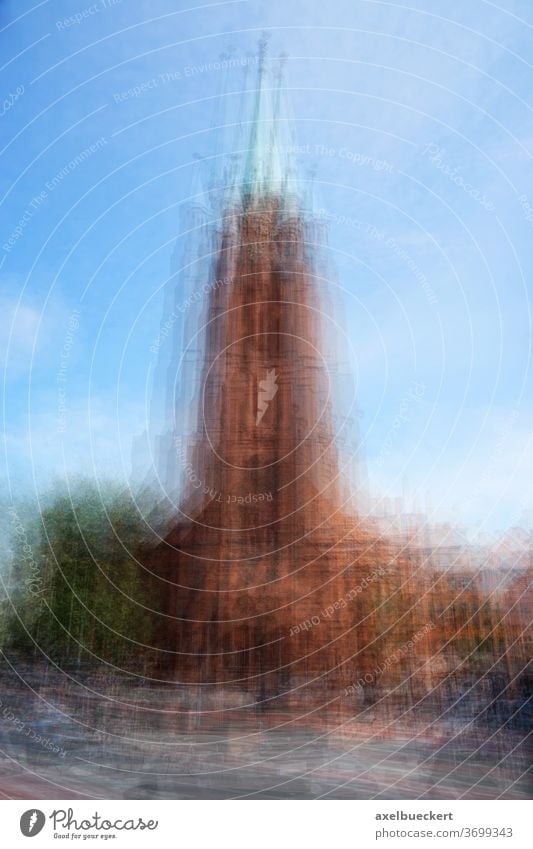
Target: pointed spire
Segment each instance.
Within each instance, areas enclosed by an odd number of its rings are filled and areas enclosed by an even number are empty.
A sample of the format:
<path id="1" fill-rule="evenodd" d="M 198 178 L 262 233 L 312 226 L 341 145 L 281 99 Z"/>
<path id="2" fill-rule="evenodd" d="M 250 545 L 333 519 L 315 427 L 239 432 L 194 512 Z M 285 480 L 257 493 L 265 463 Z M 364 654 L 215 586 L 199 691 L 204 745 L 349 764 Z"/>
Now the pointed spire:
<path id="1" fill-rule="evenodd" d="M 282 53 L 279 58 L 278 72 L 276 76 L 276 87 L 274 107 L 270 128 L 270 149 L 271 153 L 268 163 L 268 178 L 267 182 L 271 181 L 272 177 L 273 157 L 276 152 L 281 157 L 280 144 L 280 124 L 282 119 L 281 112 L 281 97 L 283 77 L 283 72 L 288 54 Z M 280 169 L 279 178 L 283 176 Z"/>
<path id="2" fill-rule="evenodd" d="M 279 83 L 276 95 L 276 106 L 273 108 L 271 92 L 266 86 L 267 78 L 266 59 L 267 37 L 263 36 L 259 42 L 258 71 L 250 138 L 243 179 L 243 195 L 248 198 L 276 193 L 280 193 L 282 181 L 284 175 L 283 156 L 279 140 L 279 116 L 281 86 Z"/>

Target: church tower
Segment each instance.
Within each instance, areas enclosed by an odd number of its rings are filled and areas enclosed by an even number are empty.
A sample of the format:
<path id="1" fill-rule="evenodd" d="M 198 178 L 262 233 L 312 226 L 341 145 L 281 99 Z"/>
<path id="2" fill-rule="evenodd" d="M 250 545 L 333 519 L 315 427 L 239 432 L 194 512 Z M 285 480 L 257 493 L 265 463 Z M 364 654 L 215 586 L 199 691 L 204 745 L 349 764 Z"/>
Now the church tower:
<path id="1" fill-rule="evenodd" d="M 370 661 L 364 647 L 371 642 L 374 617 L 365 616 L 357 588 L 386 556 L 379 540 L 371 540 L 355 514 L 347 508 L 333 422 L 333 366 L 324 355 L 326 335 L 334 331 L 323 310 L 327 287 L 314 259 L 313 220 L 305 205 L 283 137 L 286 125 L 281 106 L 282 84 L 270 87 L 265 50 L 262 44 L 249 138 L 240 171 L 234 174 L 223 202 L 201 329 L 204 347 L 195 402 L 196 424 L 192 436 L 173 445 L 185 482 L 168 531 L 150 555 L 147 565 L 160 589 L 162 622 L 161 641 L 174 680 L 245 690 L 271 699 L 292 700 L 312 691 L 326 703 L 337 701 L 342 687 L 353 681 Z M 371 589 L 364 598 L 371 611 Z"/>

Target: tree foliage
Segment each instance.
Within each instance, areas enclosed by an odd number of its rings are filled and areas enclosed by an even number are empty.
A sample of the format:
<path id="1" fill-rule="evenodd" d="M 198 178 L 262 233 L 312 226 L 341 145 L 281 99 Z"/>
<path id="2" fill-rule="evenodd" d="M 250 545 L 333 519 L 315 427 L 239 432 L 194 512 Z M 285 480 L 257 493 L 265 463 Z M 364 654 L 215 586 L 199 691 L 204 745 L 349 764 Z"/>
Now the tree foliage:
<path id="1" fill-rule="evenodd" d="M 130 664 L 143 655 L 144 645 L 150 645 L 152 626 L 154 619 L 141 565 L 136 558 L 146 532 L 145 525 L 131 492 L 115 484 L 99 485 L 83 478 L 68 490 L 56 489 L 39 507 L 23 501 L 9 506 L 6 512 L 11 564 L 5 582 L 0 638 L 5 649 L 30 656 L 48 656 L 58 663 L 102 661 L 121 667 Z"/>

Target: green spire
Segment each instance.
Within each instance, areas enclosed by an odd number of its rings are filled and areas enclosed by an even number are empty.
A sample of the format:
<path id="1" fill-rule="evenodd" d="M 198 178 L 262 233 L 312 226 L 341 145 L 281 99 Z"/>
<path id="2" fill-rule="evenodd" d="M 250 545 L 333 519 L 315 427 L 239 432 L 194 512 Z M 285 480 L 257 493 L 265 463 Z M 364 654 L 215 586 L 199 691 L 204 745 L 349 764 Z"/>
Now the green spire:
<path id="1" fill-rule="evenodd" d="M 266 54 L 267 38 L 262 36 L 259 46 L 257 85 L 255 93 L 251 131 L 243 178 L 243 195 L 248 198 L 281 194 L 283 183 L 287 172 L 286 153 L 280 142 L 281 72 L 279 76 L 274 105 L 272 101 L 272 91 L 267 87 L 268 77 L 266 66 Z"/>

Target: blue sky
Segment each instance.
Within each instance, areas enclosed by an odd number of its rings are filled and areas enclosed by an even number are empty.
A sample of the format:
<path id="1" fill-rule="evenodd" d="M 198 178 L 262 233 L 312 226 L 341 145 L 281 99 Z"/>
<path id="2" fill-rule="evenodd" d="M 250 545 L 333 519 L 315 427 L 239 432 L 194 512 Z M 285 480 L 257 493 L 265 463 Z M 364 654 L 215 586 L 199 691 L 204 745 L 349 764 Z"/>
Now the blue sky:
<path id="1" fill-rule="evenodd" d="M 3 373 L 5 444 L 0 472 L 10 489 L 45 487 L 52 476 L 79 471 L 129 475 L 132 439 L 144 429 L 153 358 L 148 348 L 158 334 L 164 286 L 179 228 L 179 212 L 193 190 L 191 162 L 213 152 L 214 125 L 236 109 L 243 71 L 233 69 L 225 78 L 214 66 L 225 52 L 249 62 L 261 31 L 271 32 L 271 50 L 288 52 L 287 80 L 301 179 L 315 172 L 315 205 L 329 217 L 329 260 L 343 294 L 345 327 L 353 346 L 362 427 L 372 489 L 395 497 L 407 489 L 421 506 L 428 492 L 438 518 L 454 517 L 490 530 L 517 523 L 531 506 L 532 459 L 529 448 L 532 426 L 530 295 L 533 264 L 533 10 L 529 2 L 411 0 L 408 6 L 371 0 L 289 2 L 112 2 L 3 0 L 0 4 L 2 111 L 1 122 L 0 357 Z M 227 92 L 227 111 L 216 106 L 222 85 Z M 61 171 L 84 152 L 82 162 L 61 175 Z"/>

